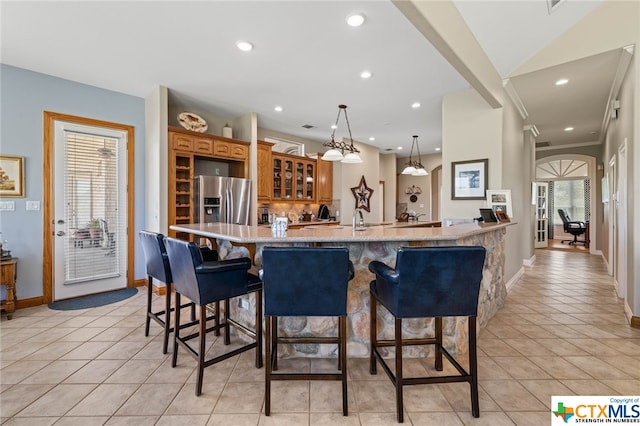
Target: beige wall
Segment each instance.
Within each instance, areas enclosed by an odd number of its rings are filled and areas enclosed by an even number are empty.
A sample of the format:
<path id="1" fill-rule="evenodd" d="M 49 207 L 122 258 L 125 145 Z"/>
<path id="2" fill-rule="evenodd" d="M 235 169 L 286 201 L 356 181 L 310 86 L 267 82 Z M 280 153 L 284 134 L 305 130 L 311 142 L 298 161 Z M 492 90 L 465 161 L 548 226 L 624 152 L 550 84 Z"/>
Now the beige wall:
<path id="1" fill-rule="evenodd" d="M 413 176 L 400 174 L 406 166 L 407 158 L 400 158 L 396 161 L 398 185 L 398 203 L 406 203 L 408 211 L 413 211 L 417 214 L 425 214 L 420 220 L 433 220 L 431 213 L 431 182 L 432 180 L 431 171 L 442 164 L 442 154 L 437 154 L 423 155 L 421 161 L 425 168 L 430 174 L 426 176 Z M 417 195 L 418 201 L 413 204 L 410 200 L 410 194 L 406 194 L 406 189 L 413 186 L 422 188 L 422 194 Z"/>
<path id="2" fill-rule="evenodd" d="M 144 230 L 164 233 L 168 233 L 168 181 L 166 177 L 168 173 L 168 142 L 167 125 L 168 105 L 167 101 L 168 91 L 166 87 L 158 86 L 145 99 L 145 192 L 145 219 Z"/>
<path id="3" fill-rule="evenodd" d="M 395 208 L 397 196 L 397 192 L 396 175 L 397 171 L 395 154 L 387 154 L 383 155 L 379 155 L 380 173 L 379 177 L 380 181 L 384 181 L 384 199 L 383 203 L 384 213 L 380 213 L 379 217 L 380 221 L 391 221 L 395 220 Z"/>
<path id="4" fill-rule="evenodd" d="M 340 167 L 334 168 L 334 188 L 336 188 L 335 184 L 336 176 L 339 175 L 339 179 L 341 183 L 338 194 L 340 201 L 340 217 L 339 219 L 341 223 L 351 225 L 352 218 L 355 208 L 355 199 L 353 194 L 350 189 L 359 185 L 362 176 L 364 176 L 368 187 L 375 190 L 370 200 L 370 212 L 364 212 L 364 218 L 366 223 L 379 223 L 381 217 L 378 206 L 379 191 L 377 191 L 380 178 L 379 167 L 379 150 L 366 144 L 353 143 L 359 149 L 363 163 L 359 164 L 340 164 Z M 336 192 L 333 193 L 335 198 Z"/>

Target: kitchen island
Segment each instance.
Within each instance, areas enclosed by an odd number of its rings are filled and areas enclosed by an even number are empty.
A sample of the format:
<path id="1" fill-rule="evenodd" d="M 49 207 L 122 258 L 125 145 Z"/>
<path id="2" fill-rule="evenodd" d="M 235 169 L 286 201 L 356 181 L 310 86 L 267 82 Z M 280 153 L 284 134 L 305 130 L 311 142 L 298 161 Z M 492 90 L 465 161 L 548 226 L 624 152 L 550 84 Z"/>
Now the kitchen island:
<path id="1" fill-rule="evenodd" d="M 368 271 L 368 263 L 375 259 L 393 267 L 398 248 L 405 246 L 449 246 L 453 245 L 482 246 L 487 249 L 478 307 L 478 324 L 481 329 L 503 304 L 506 293 L 504 278 L 504 236 L 510 223 L 483 224 L 467 223 L 446 227 L 429 227 L 422 223 L 404 223 L 370 226 L 354 229 L 350 226 L 338 225 L 324 226 L 308 226 L 298 229 L 289 229 L 284 236 L 274 236 L 270 228 L 219 223 L 171 225 L 173 230 L 215 240 L 221 258 L 252 256 L 257 269 L 261 267 L 261 251 L 263 246 L 294 246 L 347 247 L 356 272 L 355 277 L 349 284 L 348 295 L 348 356 L 353 357 L 366 357 L 369 353 L 369 283 L 375 276 Z M 280 326 L 285 334 L 298 335 L 326 335 L 326 330 L 335 327 L 334 323 L 324 318 L 282 318 Z M 467 352 L 466 318 L 446 318 L 444 322 L 444 339 L 446 347 L 455 354 Z M 282 348 L 282 355 L 323 357 L 335 356 L 336 348 L 326 345 L 297 345 Z M 410 337 L 424 336 L 433 331 L 433 319 L 416 319 L 403 321 L 403 336 Z M 246 298 L 246 303 L 233 304 L 234 315 L 250 323 L 255 307 L 250 305 L 252 298 Z M 383 338 L 389 338 L 393 330 L 393 319 L 382 308 L 378 317 Z M 431 347 L 412 346 L 405 349 L 407 356 L 424 356 Z"/>

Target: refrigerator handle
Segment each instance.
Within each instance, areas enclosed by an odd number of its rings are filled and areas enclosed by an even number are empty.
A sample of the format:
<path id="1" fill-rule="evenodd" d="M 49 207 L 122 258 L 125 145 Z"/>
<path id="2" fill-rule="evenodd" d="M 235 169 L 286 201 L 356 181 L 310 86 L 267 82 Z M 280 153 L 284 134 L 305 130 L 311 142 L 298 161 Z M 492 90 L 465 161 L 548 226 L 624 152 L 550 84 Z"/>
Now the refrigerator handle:
<path id="1" fill-rule="evenodd" d="M 228 202 L 227 213 L 228 217 L 227 219 L 227 223 L 234 223 L 233 221 L 235 213 L 233 210 L 234 206 L 235 206 L 233 198 L 233 192 L 231 188 L 227 188 L 227 196 Z"/>

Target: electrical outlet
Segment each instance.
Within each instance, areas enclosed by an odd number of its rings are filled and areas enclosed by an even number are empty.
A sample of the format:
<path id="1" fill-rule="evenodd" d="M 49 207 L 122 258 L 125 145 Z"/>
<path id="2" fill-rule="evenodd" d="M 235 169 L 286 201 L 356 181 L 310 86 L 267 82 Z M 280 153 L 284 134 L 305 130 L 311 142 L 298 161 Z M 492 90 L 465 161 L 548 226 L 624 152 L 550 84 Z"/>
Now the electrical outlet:
<path id="1" fill-rule="evenodd" d="M 215 175 L 218 176 L 220 175 L 220 171 L 219 168 L 216 168 L 215 171 Z"/>
<path id="2" fill-rule="evenodd" d="M 239 298 L 238 301 L 238 307 L 241 309 L 248 309 L 248 301 L 242 298 Z"/>
<path id="3" fill-rule="evenodd" d="M 336 217 L 339 217 L 340 215 L 340 211 L 338 210 L 336 210 Z"/>

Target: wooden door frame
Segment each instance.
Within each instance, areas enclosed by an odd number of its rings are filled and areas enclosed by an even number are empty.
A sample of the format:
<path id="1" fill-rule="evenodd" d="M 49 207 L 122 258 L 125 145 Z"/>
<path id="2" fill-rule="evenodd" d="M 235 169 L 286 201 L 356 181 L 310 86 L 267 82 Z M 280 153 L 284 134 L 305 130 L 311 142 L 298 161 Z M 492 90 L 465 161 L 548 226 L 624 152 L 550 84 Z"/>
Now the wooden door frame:
<path id="1" fill-rule="evenodd" d="M 53 188 L 54 178 L 54 157 L 55 121 L 62 121 L 75 124 L 107 128 L 122 131 L 127 133 L 127 208 L 127 287 L 134 287 L 134 240 L 133 236 L 134 222 L 134 150 L 134 126 L 120 124 L 100 120 L 44 111 L 43 122 L 44 137 L 43 150 L 43 305 L 53 302 L 53 231 L 54 209 L 54 192 Z"/>

